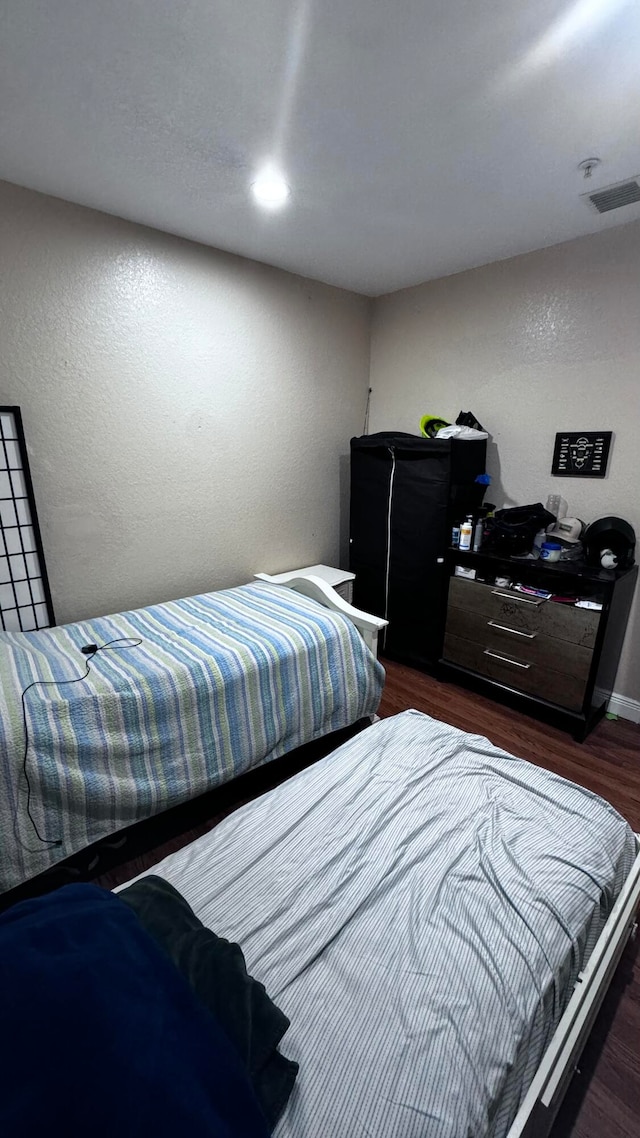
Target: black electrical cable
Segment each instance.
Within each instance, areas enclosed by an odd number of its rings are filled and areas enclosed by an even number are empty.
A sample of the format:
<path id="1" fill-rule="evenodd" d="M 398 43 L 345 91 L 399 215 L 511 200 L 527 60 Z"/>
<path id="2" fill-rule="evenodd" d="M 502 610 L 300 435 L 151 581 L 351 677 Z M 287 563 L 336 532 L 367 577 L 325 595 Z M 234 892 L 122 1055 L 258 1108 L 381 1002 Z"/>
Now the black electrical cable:
<path id="1" fill-rule="evenodd" d="M 37 838 L 43 845 L 49 848 L 53 848 L 62 846 L 62 840 L 48 840 L 42 837 L 31 812 L 31 785 L 28 773 L 27 765 L 29 746 L 29 737 L 25 698 L 27 691 L 36 686 L 58 686 L 84 681 L 91 672 L 90 662 L 100 651 L 121 650 L 137 647 L 142 643 L 142 639 L 123 637 L 109 641 L 102 645 L 90 644 L 81 648 L 81 652 L 87 657 L 86 670 L 82 675 L 66 680 L 53 680 L 49 681 L 35 680 L 23 689 L 21 696 L 25 744 L 23 759 L 23 772 L 27 787 L 27 801 L 26 805 L 27 813 Z M 14 823 L 14 835 L 22 847 L 32 853 L 37 852 L 24 844 L 17 833 L 17 828 Z M 17 813 L 14 821 L 17 823 Z"/>

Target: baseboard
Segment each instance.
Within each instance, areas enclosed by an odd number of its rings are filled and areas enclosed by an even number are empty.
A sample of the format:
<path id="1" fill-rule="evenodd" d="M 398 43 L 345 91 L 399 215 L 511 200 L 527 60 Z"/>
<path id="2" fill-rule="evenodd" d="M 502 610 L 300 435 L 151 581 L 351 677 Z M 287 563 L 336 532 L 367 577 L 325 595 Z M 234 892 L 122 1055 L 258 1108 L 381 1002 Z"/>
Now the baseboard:
<path id="1" fill-rule="evenodd" d="M 613 714 L 636 723 L 640 723 L 640 701 L 632 699 L 617 693 L 613 692 L 609 700 L 607 709 L 608 713 Z M 597 699 L 598 692 L 593 693 Z"/>

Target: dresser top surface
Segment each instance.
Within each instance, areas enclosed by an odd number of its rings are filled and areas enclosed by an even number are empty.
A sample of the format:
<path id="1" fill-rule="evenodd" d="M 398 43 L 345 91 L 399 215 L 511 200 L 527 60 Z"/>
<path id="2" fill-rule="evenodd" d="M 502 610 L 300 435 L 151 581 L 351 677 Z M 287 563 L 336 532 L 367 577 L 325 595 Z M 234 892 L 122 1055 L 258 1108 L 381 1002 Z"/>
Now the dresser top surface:
<path id="1" fill-rule="evenodd" d="M 513 575 L 519 573 L 533 573 L 542 575 L 549 580 L 554 579 L 559 586 L 561 580 L 594 584 L 604 587 L 611 586 L 624 577 L 637 574 L 639 566 L 635 565 L 628 569 L 615 569 L 608 570 L 587 565 L 583 562 L 571 561 L 550 563 L 535 559 L 499 556 L 485 552 L 462 551 L 456 548 L 450 548 L 447 556 L 451 565 L 457 563 L 499 573 L 501 567 Z"/>

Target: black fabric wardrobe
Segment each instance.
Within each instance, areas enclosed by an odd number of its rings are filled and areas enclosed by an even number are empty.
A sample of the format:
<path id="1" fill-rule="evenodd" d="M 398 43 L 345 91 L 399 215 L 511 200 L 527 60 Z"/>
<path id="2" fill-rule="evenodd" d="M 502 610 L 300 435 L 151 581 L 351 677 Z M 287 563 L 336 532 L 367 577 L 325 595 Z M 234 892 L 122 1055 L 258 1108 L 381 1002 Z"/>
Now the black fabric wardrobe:
<path id="1" fill-rule="evenodd" d="M 385 432 L 351 439 L 350 567 L 354 575 L 354 605 L 390 621 L 380 643 L 384 654 L 418 667 L 431 668 L 440 657 L 446 609 L 447 578 L 443 555 L 450 544 L 452 522 L 480 504 L 483 490 L 475 484 L 475 477 L 486 470 L 486 441 L 433 440 L 400 432 Z"/>

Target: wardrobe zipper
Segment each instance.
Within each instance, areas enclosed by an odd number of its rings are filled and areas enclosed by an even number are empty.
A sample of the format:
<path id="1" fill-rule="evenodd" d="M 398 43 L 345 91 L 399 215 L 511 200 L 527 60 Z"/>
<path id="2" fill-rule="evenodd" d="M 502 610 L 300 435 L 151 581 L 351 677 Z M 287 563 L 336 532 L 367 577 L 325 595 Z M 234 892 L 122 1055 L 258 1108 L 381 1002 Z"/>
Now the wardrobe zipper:
<path id="1" fill-rule="evenodd" d="M 388 606 L 389 590 L 391 547 L 391 523 L 393 492 L 396 464 L 395 450 L 390 446 L 388 449 L 392 458 L 392 466 L 389 485 L 388 505 L 387 516 L 387 542 L 386 561 L 385 584 L 385 595 L 384 618 L 388 620 Z M 382 648 L 386 643 L 387 626 L 383 629 L 382 640 Z"/>

